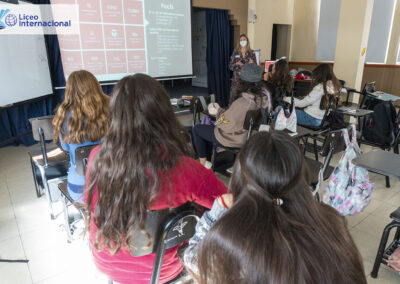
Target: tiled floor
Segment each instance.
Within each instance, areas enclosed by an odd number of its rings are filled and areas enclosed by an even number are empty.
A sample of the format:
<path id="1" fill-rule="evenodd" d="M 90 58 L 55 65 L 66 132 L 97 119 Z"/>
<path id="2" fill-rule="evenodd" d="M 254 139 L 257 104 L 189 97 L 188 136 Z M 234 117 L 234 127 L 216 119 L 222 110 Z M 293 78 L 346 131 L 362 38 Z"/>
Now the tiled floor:
<path id="1" fill-rule="evenodd" d="M 56 220 L 52 221 L 49 216 L 45 197 L 36 198 L 30 165 L 27 152 L 39 146 L 35 145 L 31 147 L 9 147 L 0 149 L 0 259 L 28 259 L 28 263 L 0 263 L 0 284 L 17 284 L 34 283 L 47 284 L 78 283 L 107 283 L 106 278 L 97 272 L 91 260 L 91 255 L 85 242 L 78 240 L 68 245 L 62 226 L 62 217 L 60 207 L 56 208 L 59 215 Z M 384 180 L 382 176 L 371 174 L 371 179 L 376 182 L 376 187 L 371 204 L 360 215 L 347 218 L 350 231 L 363 257 L 366 274 L 370 273 L 384 226 L 390 221 L 389 214 L 400 205 L 400 182 L 391 178 L 392 185 L 390 189 L 385 188 Z M 368 283 L 400 283 L 400 275 L 382 265 L 378 279 L 373 279 L 368 275 Z"/>

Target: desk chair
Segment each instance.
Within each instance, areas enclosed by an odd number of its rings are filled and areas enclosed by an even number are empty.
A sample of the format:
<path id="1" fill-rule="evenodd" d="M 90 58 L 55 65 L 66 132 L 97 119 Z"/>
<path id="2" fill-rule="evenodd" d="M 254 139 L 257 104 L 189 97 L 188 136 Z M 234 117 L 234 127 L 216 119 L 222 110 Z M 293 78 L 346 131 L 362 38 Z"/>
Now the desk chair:
<path id="1" fill-rule="evenodd" d="M 145 229 L 152 237 L 152 242 L 149 246 L 149 238 L 138 228 L 131 237 L 134 241 L 135 247 L 130 250 L 131 256 L 138 257 L 154 253 L 156 253 L 150 283 L 154 284 L 158 283 L 164 256 L 165 250 L 177 246 L 186 242 L 194 235 L 196 225 L 199 220 L 199 217 L 196 210 L 188 203 L 175 209 L 167 209 L 149 212 L 145 224 Z M 113 283 L 111 280 L 109 283 Z"/>
<path id="2" fill-rule="evenodd" d="M 375 81 L 373 81 L 365 84 L 363 89 L 361 92 L 356 90 L 357 89 L 349 88 L 344 88 L 347 90 L 347 94 L 345 103 L 342 105 L 347 106 L 354 106 L 359 108 L 363 108 L 367 95 L 372 93 L 375 92 Z M 357 93 L 361 95 L 362 95 L 362 99 L 360 103 L 359 104 L 353 103 L 349 103 L 349 98 L 351 93 Z"/>
<path id="3" fill-rule="evenodd" d="M 58 186 L 62 196 L 63 210 L 65 226 L 67 237 L 67 242 L 71 243 L 72 239 L 73 225 L 84 218 L 85 209 L 85 205 L 77 202 L 69 195 L 67 182 L 61 182 Z M 98 145 L 90 145 L 88 146 L 84 146 L 80 147 L 75 150 L 75 160 L 76 170 L 77 174 L 81 176 L 85 176 L 89 155 L 93 148 Z M 71 220 L 69 215 L 68 208 L 72 204 L 78 211 L 81 217 L 76 220 Z"/>
<path id="4" fill-rule="evenodd" d="M 343 135 L 342 130 L 334 130 L 336 131 L 331 131 L 326 134 L 320 153 L 320 155 L 325 158 L 322 163 L 316 160 L 305 157 L 305 161 L 309 170 L 310 178 L 310 182 L 313 189 L 314 195 L 319 198 L 318 192 L 318 188 L 321 182 L 327 180 L 335 168 L 329 165 L 333 155 L 341 152 L 346 149 L 346 144 Z M 350 136 L 351 131 L 349 131 Z"/>
<path id="5" fill-rule="evenodd" d="M 218 172 L 228 177 L 232 175 L 226 170 L 232 167 L 240 148 L 235 148 L 218 145 L 214 145 L 212 155 L 211 161 L 212 165 L 212 169 L 214 172 Z M 247 132 L 247 136 L 246 140 L 248 140 L 253 130 L 258 130 L 259 126 L 263 124 L 269 125 L 271 121 L 271 113 L 268 113 L 268 110 L 264 109 L 259 109 L 257 110 L 251 110 L 247 112 L 245 118 L 243 127 Z M 217 146 L 223 149 L 222 153 L 217 153 Z"/>
<path id="6" fill-rule="evenodd" d="M 371 277 L 377 278 L 379 270 L 381 264 L 388 265 L 388 260 L 390 256 L 400 245 L 400 207 L 390 214 L 390 217 L 393 221 L 387 225 L 384 229 L 378 250 L 373 269 L 371 273 Z M 390 231 L 396 227 L 396 232 L 393 240 L 387 248 L 386 247 Z"/>
<path id="7" fill-rule="evenodd" d="M 69 155 L 56 146 L 47 148 L 45 141 L 48 140 L 53 140 L 53 128 L 52 124 L 53 116 L 46 116 L 29 119 L 32 126 L 33 138 L 40 143 L 41 149 L 39 150 L 34 150 L 29 152 L 30 159 L 35 186 L 37 197 L 41 197 L 41 190 L 43 190 L 47 198 L 51 219 L 55 219 L 52 204 L 53 202 L 49 186 L 49 182 L 56 182 L 65 179 L 69 166 Z"/>
<path id="8" fill-rule="evenodd" d="M 364 139 L 361 131 L 359 134 L 359 138 L 358 136 L 359 144 L 359 145 L 364 144 L 374 147 L 377 147 L 381 149 L 387 151 L 391 151 L 393 148 L 393 150 L 397 155 L 399 152 L 398 145 L 400 141 L 400 109 L 397 113 L 395 118 L 393 122 L 393 138 L 390 144 L 382 144 Z M 390 178 L 387 176 L 385 177 L 386 181 L 386 187 L 389 188 L 390 186 Z"/>
<path id="9" fill-rule="evenodd" d="M 305 128 L 310 129 L 317 132 L 316 133 L 316 134 L 311 137 L 313 140 L 313 151 L 315 156 L 315 160 L 318 161 L 318 151 L 317 140 L 322 141 L 322 140 L 318 138 L 318 136 L 327 132 L 330 131 L 330 124 L 328 120 L 328 117 L 334 107 L 334 101 L 330 100 L 328 107 L 324 113 L 320 126 L 316 127 L 312 126 L 297 124 Z M 308 145 L 308 137 L 306 140 L 306 144 Z M 307 148 L 308 147 L 304 148 L 307 149 Z"/>

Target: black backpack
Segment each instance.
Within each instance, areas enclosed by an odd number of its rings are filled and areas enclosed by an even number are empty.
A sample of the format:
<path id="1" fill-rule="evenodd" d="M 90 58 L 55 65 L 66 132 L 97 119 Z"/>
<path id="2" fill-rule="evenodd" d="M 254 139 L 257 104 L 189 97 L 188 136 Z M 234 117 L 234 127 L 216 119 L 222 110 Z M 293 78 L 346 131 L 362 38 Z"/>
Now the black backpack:
<path id="1" fill-rule="evenodd" d="M 391 101 L 387 101 L 378 103 L 374 108 L 374 112 L 366 117 L 365 118 L 362 131 L 364 139 L 369 142 L 375 143 L 384 146 L 391 146 L 393 143 L 398 130 L 396 126 L 396 111 L 395 107 Z"/>

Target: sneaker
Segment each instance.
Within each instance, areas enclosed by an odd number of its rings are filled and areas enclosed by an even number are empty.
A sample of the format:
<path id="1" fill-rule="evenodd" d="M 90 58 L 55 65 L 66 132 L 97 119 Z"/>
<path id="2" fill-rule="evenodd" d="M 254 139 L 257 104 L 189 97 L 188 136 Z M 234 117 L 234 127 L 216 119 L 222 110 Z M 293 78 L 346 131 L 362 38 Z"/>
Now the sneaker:
<path id="1" fill-rule="evenodd" d="M 208 169 L 211 169 L 212 167 L 212 163 L 208 161 L 207 160 L 204 166 Z"/>

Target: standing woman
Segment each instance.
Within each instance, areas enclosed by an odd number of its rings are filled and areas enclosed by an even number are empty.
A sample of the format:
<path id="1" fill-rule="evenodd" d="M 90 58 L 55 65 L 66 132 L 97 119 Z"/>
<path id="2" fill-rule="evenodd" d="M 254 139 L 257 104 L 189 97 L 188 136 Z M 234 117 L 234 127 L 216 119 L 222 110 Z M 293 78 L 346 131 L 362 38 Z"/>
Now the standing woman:
<path id="1" fill-rule="evenodd" d="M 239 79 L 239 75 L 243 66 L 246 64 L 251 63 L 256 63 L 256 58 L 255 53 L 251 50 L 249 41 L 248 37 L 244 34 L 242 34 L 239 39 L 239 43 L 237 48 L 233 53 L 230 60 L 230 70 L 233 71 L 232 85 L 232 89 L 233 89 Z"/>
<path id="2" fill-rule="evenodd" d="M 78 175 L 76 171 L 75 150 L 80 147 L 99 143 L 102 137 L 106 135 L 109 127 L 108 110 L 109 97 L 104 94 L 100 85 L 94 75 L 85 70 L 81 70 L 71 73 L 67 80 L 64 100 L 59 107 L 53 120 L 54 134 L 54 140 L 60 142 L 62 148 L 70 154 L 71 165 L 68 171 L 68 193 L 76 201 L 81 202 L 86 177 Z"/>
<path id="3" fill-rule="evenodd" d="M 108 134 L 100 145 L 93 150 L 89 158 L 87 177 L 88 190 L 85 194 L 85 200 L 87 204 L 89 236 L 95 264 L 99 270 L 108 276 L 110 280 L 123 284 L 149 283 L 156 253 L 134 258 L 129 251 L 138 247 L 137 240 L 129 237 L 138 232 L 146 233 L 145 224 L 149 212 L 171 208 L 177 208 L 188 202 L 193 202 L 207 208 L 211 208 L 214 199 L 227 191 L 226 187 L 215 175 L 190 157 L 192 153 L 191 148 L 182 134 L 183 130 L 172 109 L 169 96 L 160 83 L 146 75 L 138 74 L 121 79 L 114 88 L 110 103 L 111 126 Z M 159 283 L 165 283 L 177 277 L 183 268 L 177 256 L 178 246 L 166 250 L 161 270 Z M 155 241 L 150 235 L 149 242 Z"/>

